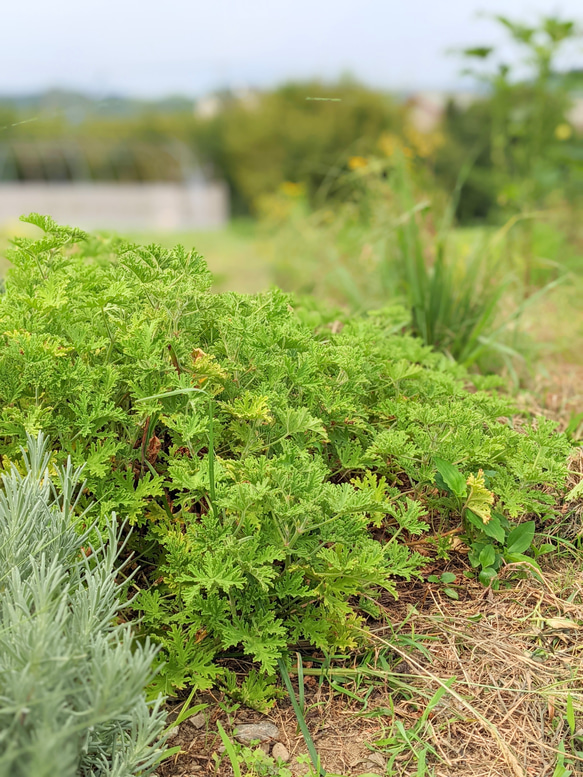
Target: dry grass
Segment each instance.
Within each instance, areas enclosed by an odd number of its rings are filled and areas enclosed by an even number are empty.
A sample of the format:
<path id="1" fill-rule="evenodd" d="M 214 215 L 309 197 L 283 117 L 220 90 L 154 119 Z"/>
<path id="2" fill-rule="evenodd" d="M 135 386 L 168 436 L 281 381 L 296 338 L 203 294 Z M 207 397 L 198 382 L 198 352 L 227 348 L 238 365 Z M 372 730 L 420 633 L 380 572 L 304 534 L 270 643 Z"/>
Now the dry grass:
<path id="1" fill-rule="evenodd" d="M 553 773 L 561 743 L 572 739 L 565 713 L 569 696 L 577 715 L 583 714 L 583 643 L 580 636 L 583 620 L 583 586 L 577 567 L 565 567 L 560 571 L 547 571 L 541 579 L 520 580 L 507 589 L 496 592 L 469 583 L 470 598 L 463 602 L 441 599 L 434 591 L 426 611 L 409 613 L 409 624 L 418 635 L 432 636 L 425 644 L 431 655 L 431 661 L 416 653 L 406 658 L 415 675 L 410 676 L 411 684 L 437 689 L 439 682 L 455 676 L 452 692 L 444 695 L 428 728 L 440 757 L 432 759 L 436 777 L 503 777 L 509 775 L 544 777 Z M 582 758 L 575 773 L 583 773 Z"/>

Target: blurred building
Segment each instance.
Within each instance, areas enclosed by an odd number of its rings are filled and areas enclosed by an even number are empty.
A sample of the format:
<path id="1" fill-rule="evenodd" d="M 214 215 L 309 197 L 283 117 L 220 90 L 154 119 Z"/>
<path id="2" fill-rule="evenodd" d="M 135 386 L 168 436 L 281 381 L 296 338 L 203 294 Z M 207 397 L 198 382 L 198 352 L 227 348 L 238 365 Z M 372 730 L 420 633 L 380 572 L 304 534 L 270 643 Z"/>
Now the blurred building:
<path id="1" fill-rule="evenodd" d="M 572 106 L 567 116 L 568 119 L 573 126 L 579 131 L 583 131 L 583 96 L 578 96 L 574 98 Z"/>
<path id="2" fill-rule="evenodd" d="M 477 99 L 479 99 L 479 94 L 471 92 L 420 91 L 410 95 L 406 102 L 409 118 L 415 128 L 419 131 L 425 133 L 430 133 L 439 127 L 448 103 L 452 102 L 458 107 L 464 109 Z"/>
<path id="3" fill-rule="evenodd" d="M 429 133 L 437 129 L 445 113 L 448 103 L 452 103 L 457 107 L 463 110 L 468 108 L 474 102 L 484 96 L 478 92 L 421 91 L 411 94 L 406 101 L 410 120 L 416 129 L 424 133 Z M 567 115 L 568 121 L 579 131 L 583 131 L 583 95 L 580 91 L 572 93 L 572 105 Z"/>
<path id="4" fill-rule="evenodd" d="M 179 142 L 169 142 L 164 144 L 88 142 L 66 141 L 16 141 L 0 145 L 0 225 L 15 220 L 22 214 L 34 212 L 51 215 L 56 221 L 89 229 L 138 230 L 161 230 L 211 229 L 223 226 L 229 218 L 229 197 L 226 185 L 205 175 L 188 148 Z"/>

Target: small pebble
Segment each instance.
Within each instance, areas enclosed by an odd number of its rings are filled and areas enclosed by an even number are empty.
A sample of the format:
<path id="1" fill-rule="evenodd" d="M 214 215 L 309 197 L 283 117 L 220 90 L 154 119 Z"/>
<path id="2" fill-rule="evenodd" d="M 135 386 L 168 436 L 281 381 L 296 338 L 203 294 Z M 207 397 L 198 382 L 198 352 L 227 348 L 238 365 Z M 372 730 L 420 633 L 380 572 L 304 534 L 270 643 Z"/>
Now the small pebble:
<path id="1" fill-rule="evenodd" d="M 198 713 L 190 718 L 189 721 L 192 726 L 197 729 L 200 729 L 204 727 L 206 723 L 206 719 L 203 713 Z"/>
<path id="2" fill-rule="evenodd" d="M 236 739 L 243 744 L 248 744 L 253 741 L 263 742 L 272 739 L 277 739 L 279 736 L 279 730 L 274 724 L 268 721 L 264 721 L 256 724 L 243 724 L 236 727 L 233 734 Z"/>
<path id="3" fill-rule="evenodd" d="M 290 754 L 286 747 L 282 743 L 278 742 L 273 746 L 271 754 L 274 759 L 279 760 L 287 763 L 290 759 Z"/>
<path id="4" fill-rule="evenodd" d="M 375 752 L 370 752 L 367 757 L 367 766 L 371 764 L 371 763 L 381 767 L 383 770 L 386 765 L 386 760 L 381 753 Z"/>

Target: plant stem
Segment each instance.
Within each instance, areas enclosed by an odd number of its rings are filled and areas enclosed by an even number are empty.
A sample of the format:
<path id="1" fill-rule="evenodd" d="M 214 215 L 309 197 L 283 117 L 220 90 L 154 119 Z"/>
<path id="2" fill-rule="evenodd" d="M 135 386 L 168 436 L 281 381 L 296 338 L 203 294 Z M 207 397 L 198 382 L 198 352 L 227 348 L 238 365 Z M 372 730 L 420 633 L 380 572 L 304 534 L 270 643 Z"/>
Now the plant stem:
<path id="1" fill-rule="evenodd" d="M 214 456 L 214 423 L 213 400 L 212 396 L 209 393 L 209 421 L 208 444 L 208 462 L 209 484 L 209 493 L 212 511 L 216 518 L 216 502 Z"/>

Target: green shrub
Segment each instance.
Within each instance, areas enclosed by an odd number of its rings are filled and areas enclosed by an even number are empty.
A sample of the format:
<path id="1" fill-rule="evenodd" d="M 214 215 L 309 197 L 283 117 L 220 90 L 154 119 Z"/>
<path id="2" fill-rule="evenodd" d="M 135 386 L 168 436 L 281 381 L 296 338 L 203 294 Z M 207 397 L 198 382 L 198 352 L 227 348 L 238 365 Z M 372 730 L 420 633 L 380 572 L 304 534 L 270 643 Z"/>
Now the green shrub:
<path id="1" fill-rule="evenodd" d="M 459 523 L 461 515 L 446 493 L 435 486 L 435 457 L 455 464 L 466 477 L 486 469 L 497 509 L 515 521 L 527 514 L 552 515 L 552 496 L 541 487 L 563 482 L 568 445 L 548 421 L 518 423 L 505 398 L 480 391 L 471 394 L 465 370 L 413 338 L 391 333 L 391 313 L 378 312 L 329 329 L 316 308 L 293 311 L 290 298 L 278 291 L 254 296 L 209 293 L 211 279 L 202 259 L 180 247 L 170 250 L 96 239 L 38 217 L 29 219 L 48 230 L 39 241 L 19 239 L 10 257 L 13 265 L 0 306 L 0 433 L 5 450 L 13 456 L 26 433 L 42 429 L 59 457 L 86 464 L 87 499 L 96 500 L 102 515 L 117 511 L 138 527 L 132 535 L 143 564 L 144 589 L 139 601 L 145 629 L 159 641 L 166 664 L 159 680 L 166 690 L 189 683 L 208 688 L 220 670 L 212 660 L 223 651 L 237 649 L 271 671 L 287 646 L 303 639 L 323 649 L 349 648 L 359 640 L 363 613 L 371 613 L 379 586 L 395 593 L 395 578 L 414 575 L 422 559 L 408 550 L 407 541 L 434 520 Z"/>
<path id="2" fill-rule="evenodd" d="M 119 529 L 111 522 L 102 541 L 90 546 L 89 530 L 80 533 L 72 517 L 75 506 L 79 472 L 69 463 L 55 473 L 41 436 L 37 442 L 29 438 L 28 452 L 24 452 L 24 475 L 14 467 L 3 475 L 0 496 L 0 725 L 0 774 L 9 777 L 62 777 L 87 775 L 117 777 L 151 774 L 162 753 L 160 737 L 165 718 L 158 701 L 153 706 L 145 702 L 144 687 L 151 681 L 154 650 L 150 644 L 134 645 L 128 626 L 114 623 L 121 605 L 119 589 L 115 581 Z"/>

